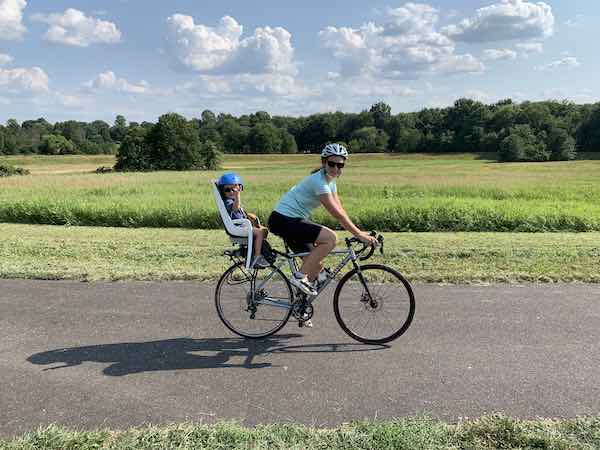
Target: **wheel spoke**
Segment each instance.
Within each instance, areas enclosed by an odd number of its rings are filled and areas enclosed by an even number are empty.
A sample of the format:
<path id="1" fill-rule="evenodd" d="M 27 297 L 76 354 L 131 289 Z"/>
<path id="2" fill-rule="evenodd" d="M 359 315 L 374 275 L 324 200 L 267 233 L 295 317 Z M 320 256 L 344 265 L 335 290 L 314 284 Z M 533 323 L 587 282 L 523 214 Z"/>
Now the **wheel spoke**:
<path id="1" fill-rule="evenodd" d="M 401 275 L 392 269 L 379 265 L 368 265 L 361 268 L 362 273 L 372 299 L 377 303 L 375 308 L 360 301 L 367 295 L 366 291 L 355 270 L 342 280 L 334 300 L 334 307 L 336 318 L 346 333 L 355 339 L 365 342 L 389 342 L 403 333 L 409 326 L 414 313 L 414 297 L 403 282 Z"/>
<path id="2" fill-rule="evenodd" d="M 230 280 L 246 274 L 241 263 L 228 269 L 228 273 L 222 277 L 216 290 L 215 300 L 219 316 L 225 325 L 239 335 L 252 338 L 265 337 L 278 331 L 287 321 L 291 312 L 291 305 L 293 296 L 285 277 L 279 270 L 271 270 L 257 271 L 257 280 L 247 279 L 231 284 Z M 255 302 L 250 301 L 251 285 L 260 286 L 254 293 Z M 267 304 L 268 301 L 276 302 L 280 305 Z M 265 303 L 261 303 L 260 299 L 266 299 Z M 254 311 L 251 306 L 249 302 L 253 303 Z"/>

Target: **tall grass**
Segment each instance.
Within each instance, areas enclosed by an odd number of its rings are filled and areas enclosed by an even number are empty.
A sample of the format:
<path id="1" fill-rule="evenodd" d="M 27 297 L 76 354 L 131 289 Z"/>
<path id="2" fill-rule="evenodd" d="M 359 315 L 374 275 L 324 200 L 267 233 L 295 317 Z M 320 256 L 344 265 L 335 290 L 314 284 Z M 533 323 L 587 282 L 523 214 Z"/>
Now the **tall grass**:
<path id="1" fill-rule="evenodd" d="M 473 155 L 415 156 L 358 155 L 352 157 L 337 186 L 345 209 L 361 228 L 385 231 L 523 231 L 532 232 L 565 231 L 600 231 L 600 161 L 499 164 L 489 160 L 475 159 Z M 73 157 L 61 163 L 54 158 L 20 157 L 20 165 L 32 171 L 30 176 L 0 180 L 0 222 L 131 227 L 175 227 L 213 229 L 220 227 L 209 183 L 219 172 L 174 172 L 93 174 L 91 164 L 108 165 L 106 158 Z M 319 163 L 318 157 L 307 155 L 289 155 L 249 156 L 228 156 L 224 167 L 238 171 L 244 178 L 247 185 L 241 199 L 247 210 L 256 212 L 264 222 L 281 195 Z M 314 220 L 332 226 L 337 224 L 322 208 L 315 212 Z"/>

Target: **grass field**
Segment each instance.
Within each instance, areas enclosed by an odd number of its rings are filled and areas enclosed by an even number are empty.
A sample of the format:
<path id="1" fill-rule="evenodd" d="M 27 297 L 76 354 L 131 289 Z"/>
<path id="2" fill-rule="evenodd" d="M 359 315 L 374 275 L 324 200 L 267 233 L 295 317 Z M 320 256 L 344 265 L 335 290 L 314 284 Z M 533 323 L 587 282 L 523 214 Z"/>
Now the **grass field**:
<path id="1" fill-rule="evenodd" d="M 12 450 L 112 449 L 116 450 L 153 449 L 260 449 L 264 450 L 279 449 L 311 450 L 316 449 L 414 450 L 487 449 L 529 449 L 592 450 L 600 448 L 600 418 L 582 418 L 555 420 L 543 419 L 524 421 L 498 415 L 493 415 L 474 420 L 462 421 L 454 425 L 425 418 L 406 418 L 391 422 L 375 423 L 350 423 L 331 429 L 319 429 L 290 424 L 257 426 L 253 428 L 246 428 L 234 423 L 223 423 L 215 425 L 203 425 L 185 424 L 124 430 L 72 431 L 55 426 L 47 427 L 10 441 L 0 441 L 0 450 Z"/>
<path id="2" fill-rule="evenodd" d="M 386 231 L 508 231 L 542 232 L 549 231 L 600 231 L 600 161 L 584 161 L 500 164 L 482 155 L 377 155 L 353 155 L 338 186 L 345 208 L 362 228 Z M 0 157 L 0 163 L 11 163 L 29 169 L 33 175 L 0 179 L 0 222 L 130 227 L 176 227 L 210 229 L 218 228 L 219 224 L 208 182 L 220 174 L 215 172 L 114 173 L 99 175 L 91 172 L 98 166 L 110 166 L 114 159 L 110 156 L 77 156 L 49 157 Z M 281 195 L 320 162 L 317 156 L 309 155 L 229 156 L 225 160 L 225 169 L 237 170 L 245 178 L 246 186 L 242 199 L 247 209 L 257 212 L 264 221 Z M 315 215 L 315 220 L 333 226 L 333 220 L 321 208 Z"/>
<path id="3" fill-rule="evenodd" d="M 99 227 L 73 227 L 34 225 L 0 224 L 0 277 L 9 278 L 96 280 L 195 280 L 214 281 L 232 263 L 221 253 L 232 245 L 223 231 L 149 228 L 134 229 Z M 385 255 L 376 253 L 371 261 L 389 264 L 402 272 L 412 282 L 469 283 L 502 282 L 552 282 L 563 281 L 600 282 L 600 232 L 583 233 L 385 233 Z M 276 247 L 282 247 L 279 238 L 269 238 Z M 333 265 L 334 259 L 328 259 L 326 263 Z"/>

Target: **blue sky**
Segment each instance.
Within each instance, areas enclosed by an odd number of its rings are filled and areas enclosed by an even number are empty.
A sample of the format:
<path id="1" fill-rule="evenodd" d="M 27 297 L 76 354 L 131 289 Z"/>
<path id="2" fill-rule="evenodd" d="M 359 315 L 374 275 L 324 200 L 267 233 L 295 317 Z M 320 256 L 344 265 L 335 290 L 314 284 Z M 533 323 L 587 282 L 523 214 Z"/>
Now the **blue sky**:
<path id="1" fill-rule="evenodd" d="M 339 0 L 294 2 L 223 0 L 216 2 L 192 0 L 157 1 L 151 0 L 52 0 L 0 0 L 0 123 L 14 117 L 19 121 L 43 117 L 52 122 L 69 119 L 113 121 L 117 113 L 136 121 L 155 121 L 159 115 L 172 111 L 196 118 L 206 109 L 238 115 L 259 110 L 294 116 L 337 110 L 357 112 L 381 100 L 391 105 L 394 113 L 451 104 L 461 96 L 488 102 L 510 97 L 516 100 L 567 99 L 580 103 L 600 101 L 600 62 L 593 47 L 600 41 L 597 20 L 600 16 L 600 3 L 582 0 L 533 2 L 522 0 L 471 0 L 416 2 Z"/>

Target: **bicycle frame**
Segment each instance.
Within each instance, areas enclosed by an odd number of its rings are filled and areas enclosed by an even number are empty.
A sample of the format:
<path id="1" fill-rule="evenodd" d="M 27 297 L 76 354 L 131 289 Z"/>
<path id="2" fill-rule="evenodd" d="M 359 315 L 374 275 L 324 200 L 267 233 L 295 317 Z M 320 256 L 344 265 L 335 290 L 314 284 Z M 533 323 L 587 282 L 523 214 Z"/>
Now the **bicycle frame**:
<path id="1" fill-rule="evenodd" d="M 267 297 L 255 301 L 256 291 L 261 289 L 268 280 L 287 262 L 291 272 L 293 273 L 298 270 L 297 264 L 295 258 L 309 255 L 309 252 L 293 253 L 285 253 L 274 251 L 284 258 L 272 266 L 273 268 L 267 277 L 257 286 L 254 285 L 255 281 L 255 275 L 251 276 L 252 301 L 257 304 L 261 304 L 288 309 L 292 308 L 291 304 Z M 317 295 L 307 297 L 309 303 L 312 303 L 321 293 L 335 278 L 340 271 L 351 261 L 356 269 L 358 270 L 359 278 L 366 290 L 370 298 L 371 296 L 369 289 L 360 271 L 360 267 L 356 262 L 358 256 L 352 247 L 350 245 L 345 249 L 334 249 L 329 255 L 346 255 L 336 267 L 327 277 L 326 281 L 318 288 Z"/>

